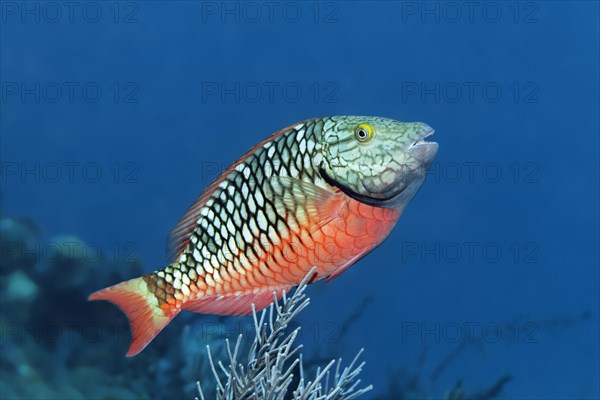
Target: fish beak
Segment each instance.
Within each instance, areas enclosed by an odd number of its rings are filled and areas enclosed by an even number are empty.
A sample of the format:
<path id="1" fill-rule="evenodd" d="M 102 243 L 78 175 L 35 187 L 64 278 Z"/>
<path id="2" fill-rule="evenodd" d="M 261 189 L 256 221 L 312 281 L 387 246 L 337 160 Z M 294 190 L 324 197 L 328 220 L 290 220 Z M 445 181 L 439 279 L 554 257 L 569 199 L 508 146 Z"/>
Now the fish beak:
<path id="1" fill-rule="evenodd" d="M 438 149 L 438 143 L 434 142 L 426 141 L 425 139 L 433 135 L 435 131 L 430 127 L 426 125 L 425 126 L 421 133 L 419 138 L 409 146 L 408 151 L 411 155 L 414 158 L 423 166 L 427 168 L 431 165 L 437 153 Z"/>

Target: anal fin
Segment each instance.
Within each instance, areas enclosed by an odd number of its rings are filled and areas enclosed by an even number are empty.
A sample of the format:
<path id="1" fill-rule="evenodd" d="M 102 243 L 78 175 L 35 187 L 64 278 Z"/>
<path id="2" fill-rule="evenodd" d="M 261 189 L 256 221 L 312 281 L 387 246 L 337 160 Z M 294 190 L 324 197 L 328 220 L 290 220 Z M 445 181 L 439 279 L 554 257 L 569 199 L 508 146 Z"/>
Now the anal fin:
<path id="1" fill-rule="evenodd" d="M 287 286 L 271 290 L 266 290 L 258 293 L 242 294 L 238 295 L 216 296 L 206 297 L 189 301 L 183 305 L 183 309 L 193 312 L 214 314 L 223 315 L 248 315 L 252 313 L 252 309 L 251 305 L 254 304 L 257 312 L 270 305 L 275 299 L 273 292 L 275 292 L 278 300 L 281 298 L 284 290 L 288 292 L 291 286 Z"/>

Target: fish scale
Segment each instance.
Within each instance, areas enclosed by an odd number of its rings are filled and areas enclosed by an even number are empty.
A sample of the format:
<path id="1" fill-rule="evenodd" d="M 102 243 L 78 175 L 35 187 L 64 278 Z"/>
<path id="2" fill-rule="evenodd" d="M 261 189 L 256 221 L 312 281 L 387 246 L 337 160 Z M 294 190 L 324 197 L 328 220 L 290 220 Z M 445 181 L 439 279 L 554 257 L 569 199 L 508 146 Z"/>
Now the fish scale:
<path id="1" fill-rule="evenodd" d="M 275 202 L 268 199 L 267 191 L 274 191 L 268 179 L 272 175 L 287 176 L 293 173 L 301 178 L 314 179 L 315 172 L 304 168 L 304 158 L 312 157 L 305 149 L 319 150 L 317 145 L 307 145 L 308 140 L 315 144 L 315 123 L 306 124 L 300 124 L 274 139 L 238 165 L 223 181 L 207 201 L 187 246 L 178 261 L 159 271 L 147 275 L 143 278 L 148 284 L 148 291 L 155 294 L 162 308 L 181 307 L 186 300 L 201 295 L 218 295 L 230 292 L 256 291 L 263 287 L 274 287 L 287 283 L 263 272 L 271 267 L 275 261 L 265 262 L 258 254 L 267 254 L 281 244 L 280 234 L 290 230 L 286 216 L 278 213 Z M 184 282 L 176 276 L 178 272 L 188 277 L 189 283 Z M 299 226 L 294 212 L 290 220 L 292 225 Z M 247 209 L 248 196 L 253 206 Z M 257 263 L 265 267 L 252 268 Z M 208 234 L 209 230 L 214 232 L 216 237 Z M 248 237 L 244 238 L 241 232 L 246 232 Z"/>
<path id="2" fill-rule="evenodd" d="M 253 148 L 216 179 L 186 213 L 169 237 L 174 258 L 167 267 L 99 291 L 90 296 L 90 300 L 108 300 L 118 305 L 130 319 L 133 339 L 127 356 L 136 355 L 182 310 L 206 313 L 239 315 L 251 313 L 251 303 L 259 310 L 273 302 L 273 292 L 278 297 L 302 280 L 313 266 L 317 267 L 312 280 L 335 277 L 381 243 L 393 228 L 403 209 L 422 182 L 423 176 L 397 178 L 394 165 L 405 166 L 393 154 L 405 156 L 410 163 L 410 148 L 431 128 L 419 123 L 404 123 L 376 117 L 329 117 L 307 120 L 279 131 Z M 375 131 L 384 138 L 368 146 L 359 142 L 372 140 Z M 411 178 L 416 184 L 414 188 L 402 188 Z M 415 156 L 430 156 L 417 146 Z M 388 192 L 395 193 L 390 199 L 384 197 Z M 391 188 L 382 187 L 391 181 Z"/>

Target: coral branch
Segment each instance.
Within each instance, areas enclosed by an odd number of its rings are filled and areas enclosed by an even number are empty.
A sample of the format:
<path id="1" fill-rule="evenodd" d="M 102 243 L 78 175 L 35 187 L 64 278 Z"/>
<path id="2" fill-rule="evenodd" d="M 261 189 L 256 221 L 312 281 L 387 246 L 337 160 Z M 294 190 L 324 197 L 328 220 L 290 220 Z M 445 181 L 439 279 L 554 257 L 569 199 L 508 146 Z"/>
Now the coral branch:
<path id="1" fill-rule="evenodd" d="M 371 390 L 372 385 L 357 389 L 361 381 L 357 378 L 365 364 L 357 362 L 363 350 L 361 349 L 352 362 L 340 372 L 341 366 L 341 358 L 337 362 L 333 360 L 322 369 L 318 369 L 314 380 L 306 383 L 300 345 L 294 345 L 300 329 L 299 327 L 286 334 L 286 329 L 294 318 L 310 303 L 305 293 L 305 289 L 314 272 L 314 267 L 300 284 L 291 297 L 284 293 L 280 304 L 276 301 L 266 310 L 262 311 L 259 316 L 253 307 L 255 337 L 248 353 L 248 361 L 246 366 L 238 361 L 241 338 L 241 334 L 237 339 L 234 349 L 227 340 L 228 367 L 218 362 L 223 374 L 218 373 L 209 345 L 207 352 L 216 385 L 216 400 L 259 399 L 282 399 L 291 397 L 295 400 L 352 400 Z M 290 389 L 296 369 L 300 375 L 297 387 Z M 199 399 L 205 400 L 200 383 L 198 382 Z M 336 365 L 333 378 L 331 370 Z"/>

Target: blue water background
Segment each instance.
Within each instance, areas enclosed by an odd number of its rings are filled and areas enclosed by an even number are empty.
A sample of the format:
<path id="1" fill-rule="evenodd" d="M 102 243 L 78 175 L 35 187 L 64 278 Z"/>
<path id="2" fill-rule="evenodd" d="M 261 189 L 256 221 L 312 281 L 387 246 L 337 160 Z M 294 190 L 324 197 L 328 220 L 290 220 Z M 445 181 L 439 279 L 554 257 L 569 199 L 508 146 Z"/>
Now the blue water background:
<path id="1" fill-rule="evenodd" d="M 420 7 L 443 7 L 444 3 L 398 2 L 393 1 L 321 3 L 316 18 L 314 2 L 294 3 L 303 13 L 296 23 L 279 2 L 271 21 L 264 3 L 256 3 L 263 15 L 254 23 L 254 14 L 223 15 L 220 2 L 152 1 L 116 4 L 121 13 L 116 23 L 113 2 L 98 2 L 103 18 L 92 24 L 76 12 L 72 22 L 65 13 L 57 23 L 3 12 L 1 34 L 2 111 L 1 115 L 2 213 L 33 218 L 45 235 L 72 234 L 107 249 L 133 242 L 146 272 L 165 265 L 164 240 L 180 216 L 222 168 L 271 133 L 296 121 L 318 116 L 348 114 L 385 116 L 405 121 L 423 121 L 435 128 L 440 149 L 434 169 L 387 241 L 333 282 L 310 287 L 311 306 L 300 317 L 307 354 L 316 347 L 325 358 L 350 358 L 363 346 L 367 363 L 361 378 L 381 394 L 398 367 L 420 372 L 422 385 L 434 396 L 441 396 L 460 379 L 472 390 L 489 386 L 505 372 L 515 377 L 503 390 L 507 398 L 599 398 L 599 151 L 599 10 L 597 2 L 494 3 L 503 13 L 498 23 L 482 17 L 480 2 L 471 21 L 464 4 L 458 21 L 451 15 L 420 14 Z M 47 95 L 10 94 L 15 85 L 56 82 L 65 90 L 56 102 Z M 453 329 L 467 335 L 466 323 L 474 326 L 476 341 L 462 350 L 438 376 L 432 377 L 435 367 L 458 346 Z M 96 182 L 76 166 L 74 180 L 67 179 L 65 163 L 99 166 L 103 176 Z M 340 325 L 367 297 L 371 300 L 353 326 L 340 338 Z M 94 103 L 78 89 L 91 81 L 102 88 L 102 97 Z M 62 177 L 51 183 L 42 171 L 54 162 L 62 166 Z M 26 176 L 7 174 L 7 164 L 42 169 Z M 211 89 L 234 88 L 240 83 L 239 94 L 212 94 Z M 69 99 L 63 82 L 77 82 L 73 102 Z M 501 339 L 482 329 L 487 324 L 501 329 Z M 167 328 L 162 334 L 177 338 L 182 332 Z M 517 323 L 524 330 L 517 335 L 506 326 Z M 473 258 L 467 254 L 468 246 L 474 246 Z M 275 86 L 271 99 L 266 86 Z M 253 90 L 263 88 L 259 98 Z"/>

